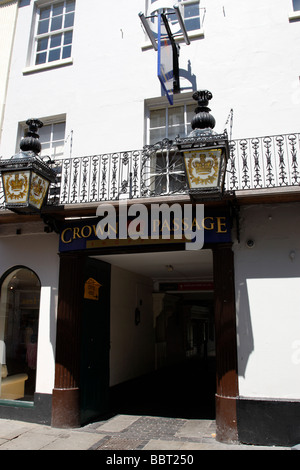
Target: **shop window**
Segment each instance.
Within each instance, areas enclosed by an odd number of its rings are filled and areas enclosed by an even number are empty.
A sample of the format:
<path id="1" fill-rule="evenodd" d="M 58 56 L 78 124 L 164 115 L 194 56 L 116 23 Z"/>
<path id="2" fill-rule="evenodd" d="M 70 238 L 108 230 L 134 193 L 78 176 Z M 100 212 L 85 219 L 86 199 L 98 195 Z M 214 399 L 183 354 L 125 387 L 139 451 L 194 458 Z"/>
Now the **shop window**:
<path id="1" fill-rule="evenodd" d="M 8 400 L 33 401 L 35 389 L 36 375 L 38 330 L 39 318 L 40 292 L 40 282 L 36 274 L 26 267 L 16 267 L 8 272 L 2 278 L 1 287 L 0 310 L 0 366 L 1 370 L 0 385 L 0 400 Z"/>

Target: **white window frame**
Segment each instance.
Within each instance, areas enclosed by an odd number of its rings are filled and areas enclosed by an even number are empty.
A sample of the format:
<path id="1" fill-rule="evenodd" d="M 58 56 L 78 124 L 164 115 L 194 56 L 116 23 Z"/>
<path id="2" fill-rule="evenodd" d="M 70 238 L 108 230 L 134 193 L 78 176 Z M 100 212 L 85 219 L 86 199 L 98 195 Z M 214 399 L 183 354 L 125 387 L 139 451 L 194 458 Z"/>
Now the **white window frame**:
<path id="1" fill-rule="evenodd" d="M 71 56 L 70 57 L 49 62 L 48 59 L 45 63 L 41 64 L 35 64 L 36 60 L 38 40 L 44 38 L 48 37 L 50 38 L 58 34 L 63 34 L 67 32 L 74 32 L 74 24 L 71 26 L 66 28 L 62 28 L 53 32 L 49 31 L 47 33 L 38 35 L 38 31 L 40 10 L 42 8 L 64 2 L 66 4 L 66 0 L 58 0 L 54 1 L 44 0 L 40 0 L 35 3 L 33 15 L 33 19 L 32 28 L 26 67 L 23 70 L 23 74 L 34 72 L 41 70 L 50 69 L 67 65 L 73 63 L 73 59 L 72 54 L 73 50 L 74 34 L 73 35 L 71 46 L 72 48 Z M 48 58 L 49 48 L 47 48 L 47 56 Z M 76 0 L 75 1 L 75 13 L 76 11 Z M 63 14 L 65 15 L 65 9 Z M 76 13 L 75 16 L 76 19 Z"/>

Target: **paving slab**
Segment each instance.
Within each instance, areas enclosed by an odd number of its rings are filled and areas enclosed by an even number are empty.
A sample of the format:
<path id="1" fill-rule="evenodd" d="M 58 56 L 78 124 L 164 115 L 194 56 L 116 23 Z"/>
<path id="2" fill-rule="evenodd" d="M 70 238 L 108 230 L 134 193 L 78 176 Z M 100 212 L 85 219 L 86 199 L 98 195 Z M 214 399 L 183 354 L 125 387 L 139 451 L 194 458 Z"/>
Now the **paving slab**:
<path id="1" fill-rule="evenodd" d="M 68 434 L 63 434 L 44 446 L 41 450 L 87 450 L 93 447 L 97 443 L 101 440 L 101 436 L 98 435 L 100 434 L 96 434 L 85 432 L 74 431 Z"/>
<path id="2" fill-rule="evenodd" d="M 55 436 L 38 432 L 32 432 L 28 431 L 9 441 L 1 445 L 1 450 L 9 450 L 13 451 L 22 450 L 39 450 L 50 443 L 57 438 Z"/>
<path id="3" fill-rule="evenodd" d="M 26 423 L 18 421 L 9 420 L 5 420 L 1 419 L 0 422 L 0 439 L 2 439 L 9 440 L 14 439 L 21 434 L 30 430 L 36 428 L 36 425 L 31 423 Z"/>
<path id="4" fill-rule="evenodd" d="M 140 416 L 126 415 L 118 415 L 105 423 L 95 428 L 97 431 L 106 432 L 121 432 L 126 429 L 130 426 L 135 422 L 140 419 Z"/>
<path id="5" fill-rule="evenodd" d="M 200 439 L 204 437 L 215 437 L 216 430 L 215 423 L 211 420 L 198 420 L 189 420 L 176 432 L 175 436 L 179 438 L 185 438 Z"/>

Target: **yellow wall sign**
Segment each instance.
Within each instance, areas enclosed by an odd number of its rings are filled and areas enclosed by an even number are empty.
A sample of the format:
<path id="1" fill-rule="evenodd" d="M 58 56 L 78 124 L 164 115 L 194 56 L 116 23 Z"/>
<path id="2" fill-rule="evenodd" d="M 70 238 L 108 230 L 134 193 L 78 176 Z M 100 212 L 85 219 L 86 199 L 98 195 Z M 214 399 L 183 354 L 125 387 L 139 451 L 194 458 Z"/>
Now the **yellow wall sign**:
<path id="1" fill-rule="evenodd" d="M 99 298 L 99 290 L 101 286 L 97 281 L 92 278 L 90 278 L 85 282 L 84 289 L 84 297 L 85 299 L 94 300 L 98 300 Z"/>

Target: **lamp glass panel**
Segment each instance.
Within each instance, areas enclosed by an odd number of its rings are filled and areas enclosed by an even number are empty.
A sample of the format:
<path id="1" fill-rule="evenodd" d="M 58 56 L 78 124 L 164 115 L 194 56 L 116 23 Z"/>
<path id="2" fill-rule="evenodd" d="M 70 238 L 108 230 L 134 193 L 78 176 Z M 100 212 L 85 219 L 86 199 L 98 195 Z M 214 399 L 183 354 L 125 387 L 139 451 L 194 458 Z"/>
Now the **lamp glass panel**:
<path id="1" fill-rule="evenodd" d="M 31 184 L 29 198 L 29 203 L 33 206 L 39 209 L 41 208 L 48 190 L 49 185 L 49 181 L 44 178 L 36 173 L 32 172 Z"/>
<path id="2" fill-rule="evenodd" d="M 30 176 L 30 171 L 12 171 L 10 172 L 5 172 L 3 175 L 3 182 L 6 200 L 6 204 L 23 204 L 27 202 L 29 188 Z"/>
<path id="3" fill-rule="evenodd" d="M 184 157 L 187 177 L 190 189 L 202 189 L 215 188 L 219 186 L 220 178 L 219 176 L 221 167 L 222 149 L 209 149 L 193 150 L 184 152 Z"/>

